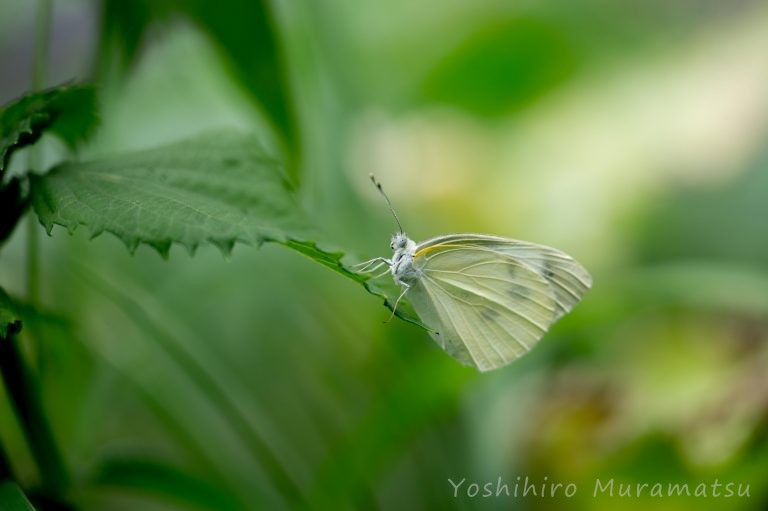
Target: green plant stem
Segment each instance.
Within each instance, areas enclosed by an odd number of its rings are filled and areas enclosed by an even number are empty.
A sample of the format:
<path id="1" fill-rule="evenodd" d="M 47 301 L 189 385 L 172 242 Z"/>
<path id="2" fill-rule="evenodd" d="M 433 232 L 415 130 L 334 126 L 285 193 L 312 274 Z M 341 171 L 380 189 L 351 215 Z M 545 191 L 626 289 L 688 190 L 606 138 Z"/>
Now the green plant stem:
<path id="1" fill-rule="evenodd" d="M 52 11 L 52 4 L 51 0 L 38 0 L 38 9 L 36 17 L 35 50 L 32 80 L 32 87 L 35 91 L 41 89 L 44 85 L 49 53 L 50 41 L 50 31 Z"/>
<path id="2" fill-rule="evenodd" d="M 39 384 L 26 363 L 20 348 L 18 337 L 14 335 L 0 341 L 0 372 L 12 404 L 40 473 L 43 491 L 50 497 L 62 497 L 69 480 L 65 467 L 43 408 Z"/>
<path id="3" fill-rule="evenodd" d="M 55 499 L 62 496 L 69 482 L 68 475 L 43 407 L 39 381 L 25 360 L 17 336 L 13 335 L 5 339 L 0 339 L 0 372 L 12 404 L 40 474 L 42 490 L 47 498 Z M 51 0 L 39 0 L 38 6 L 35 41 L 35 52 L 32 81 L 33 89 L 37 90 L 43 86 L 48 59 L 49 39 L 51 20 Z M 27 255 L 27 290 L 30 304 L 33 308 L 38 304 L 39 292 L 39 228 L 33 214 L 28 217 Z M 30 167 L 34 170 L 39 170 L 39 154 L 33 149 L 30 153 Z"/>
<path id="4" fill-rule="evenodd" d="M 39 226 L 34 214 L 31 210 L 27 219 L 27 242 L 26 246 L 27 258 L 27 271 L 26 278 L 28 302 L 33 306 L 37 306 L 39 302 Z"/>
<path id="5" fill-rule="evenodd" d="M 36 17 L 35 46 L 32 79 L 32 91 L 40 90 L 45 85 L 45 78 L 49 57 L 51 19 L 52 15 L 52 0 L 38 0 L 38 8 Z M 39 302 L 39 227 L 34 214 L 30 212 L 27 222 L 27 291 L 29 303 L 34 306 Z M 29 156 L 29 166 L 34 171 L 39 169 L 41 157 L 37 148 L 31 148 Z"/>

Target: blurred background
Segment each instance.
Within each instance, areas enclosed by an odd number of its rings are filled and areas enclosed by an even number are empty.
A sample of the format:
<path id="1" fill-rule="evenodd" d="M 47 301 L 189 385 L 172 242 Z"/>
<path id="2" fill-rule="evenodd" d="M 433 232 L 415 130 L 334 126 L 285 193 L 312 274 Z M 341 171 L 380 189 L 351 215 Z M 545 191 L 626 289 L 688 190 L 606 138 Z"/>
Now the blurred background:
<path id="1" fill-rule="evenodd" d="M 531 353 L 507 368 L 483 375 L 458 365 L 416 327 L 399 321 L 383 324 L 390 313 L 359 286 L 280 246 L 236 247 L 230 259 L 209 247 L 192 256 L 175 246 L 167 262 L 145 246 L 132 257 L 111 234 L 92 241 L 59 228 L 42 240 L 45 312 L 26 319 L 43 342 L 37 356 L 48 411 L 72 476 L 72 499 L 85 510 L 256 509 L 467 510 L 471 509 L 756 510 L 768 507 L 768 1 L 469 0 L 413 1 L 292 0 L 265 4 L 247 1 L 66 0 L 54 2 L 47 84 L 84 80 L 99 85 L 103 123 L 80 157 L 151 147 L 214 128 L 231 127 L 257 132 L 292 168 L 302 201 L 333 243 L 362 258 L 388 254 L 393 221 L 366 176 L 373 171 L 388 190 L 409 235 L 417 240 L 448 232 L 485 232 L 552 245 L 576 257 L 593 274 L 595 285 L 572 314 L 562 319 Z M 0 6 L 0 100 L 3 104 L 30 89 L 37 1 L 3 0 Z M 624 483 L 750 484 L 750 498 L 592 496 L 596 478 Z M 465 485 L 501 481 L 513 485 L 518 477 L 579 486 L 573 498 L 469 498 Z M 0 436 L 24 483 L 34 486 L 37 475 L 4 393 L 0 405 Z M 24 229 L 19 229 L 0 254 L 0 283 L 17 296 L 24 296 Z M 46 155 L 55 160 L 64 150 L 55 139 L 45 139 Z M 466 483 L 456 498 L 449 479 Z"/>

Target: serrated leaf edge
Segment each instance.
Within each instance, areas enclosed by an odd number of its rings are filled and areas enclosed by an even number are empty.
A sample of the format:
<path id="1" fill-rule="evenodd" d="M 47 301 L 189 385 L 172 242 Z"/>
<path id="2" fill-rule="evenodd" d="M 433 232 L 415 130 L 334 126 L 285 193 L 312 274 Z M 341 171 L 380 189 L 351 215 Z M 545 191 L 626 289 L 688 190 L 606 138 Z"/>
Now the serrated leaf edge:
<path id="1" fill-rule="evenodd" d="M 388 295 L 377 288 L 368 275 L 355 272 L 341 262 L 346 252 L 335 250 L 329 250 L 322 248 L 314 241 L 309 241 L 294 237 L 264 236 L 256 240 L 252 241 L 239 238 L 226 238 L 222 239 L 210 238 L 205 241 L 218 248 L 226 259 L 230 257 L 233 249 L 237 243 L 258 248 L 265 242 L 277 243 L 291 249 L 332 270 L 362 285 L 367 292 L 382 299 L 385 307 L 389 310 L 393 311 L 393 305 Z M 161 239 L 140 239 L 124 236 L 113 230 L 106 228 L 99 228 L 89 233 L 91 240 L 106 231 L 121 240 L 132 255 L 136 252 L 138 246 L 143 244 L 152 248 L 164 259 L 168 259 L 171 247 L 174 244 L 182 246 L 186 249 L 190 257 L 194 256 L 199 244 L 190 244 L 175 240 Z M 81 225 L 89 229 L 88 224 L 78 223 L 70 225 L 54 220 L 48 225 L 42 224 L 50 237 L 52 235 L 54 224 L 64 227 L 70 235 L 74 234 Z M 393 313 L 400 319 L 429 331 L 433 331 L 418 319 L 398 309 Z M 322 261 L 301 250 L 302 247 L 322 253 L 326 258 Z"/>

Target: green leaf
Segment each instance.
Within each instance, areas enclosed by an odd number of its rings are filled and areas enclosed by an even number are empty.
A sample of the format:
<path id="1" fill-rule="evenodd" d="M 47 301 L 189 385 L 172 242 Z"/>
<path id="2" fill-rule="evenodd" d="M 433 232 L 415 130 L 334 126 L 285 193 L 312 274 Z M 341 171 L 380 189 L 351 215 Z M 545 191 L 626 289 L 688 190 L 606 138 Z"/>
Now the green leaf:
<path id="1" fill-rule="evenodd" d="M 572 48 L 572 44 L 556 26 L 535 18 L 513 18 L 499 21 L 472 34 L 454 48 L 428 73 L 422 85 L 422 96 L 428 101 L 457 106 L 479 115 L 490 117 L 498 117 L 525 106 L 569 78 L 577 67 L 578 59 Z"/>
<path id="2" fill-rule="evenodd" d="M 284 59 L 271 1 L 265 0 L 221 0 L 217 3 L 206 0 L 185 1 L 177 3 L 201 26 L 211 35 L 225 55 L 235 75 L 255 97 L 268 115 L 288 146 L 295 154 L 300 148 L 297 140 L 297 125 L 290 94 L 291 88 L 287 80 L 288 66 Z"/>
<path id="3" fill-rule="evenodd" d="M 4 339 L 10 335 L 17 333 L 21 330 L 21 321 L 14 304 L 6 292 L 0 287 L 0 338 Z"/>
<path id="4" fill-rule="evenodd" d="M 301 253 L 327 267 L 362 285 L 368 292 L 383 299 L 385 305 L 389 310 L 393 310 L 393 305 L 402 290 L 391 279 L 374 281 L 369 274 L 356 273 L 341 262 L 345 254 L 339 251 L 332 252 L 318 248 L 317 244 L 313 242 L 302 242 L 295 240 L 288 240 L 282 244 Z M 400 301 L 394 315 L 405 321 L 418 326 L 426 330 L 432 330 L 422 322 L 406 299 Z"/>
<path id="5" fill-rule="evenodd" d="M 317 234 L 290 191 L 280 163 L 266 153 L 258 141 L 249 135 L 230 133 L 215 133 L 141 152 L 84 163 L 66 163 L 41 176 L 32 176 L 32 200 L 35 211 L 50 234 L 54 224 L 62 225 L 72 232 L 83 224 L 93 238 L 105 231 L 116 234 L 132 252 L 141 242 L 153 247 L 166 257 L 173 243 L 182 244 L 192 253 L 199 245 L 212 244 L 228 254 L 236 242 L 258 245 L 266 241 L 280 243 L 361 284 L 372 294 L 382 297 L 390 308 L 397 294 L 396 286 L 375 285 L 368 276 L 354 273 L 341 262 L 343 253 L 321 248 L 316 242 Z M 396 314 L 403 319 L 424 327 L 405 303 Z"/>
<path id="6" fill-rule="evenodd" d="M 0 483 L 0 509 L 3 511 L 35 511 L 35 509 L 16 483 L 8 481 Z"/>
<path id="7" fill-rule="evenodd" d="M 140 492 L 158 495 L 171 500 L 184 502 L 193 505 L 197 508 L 223 510 L 233 510 L 242 509 L 242 504 L 231 494 L 214 483 L 200 477 L 159 461 L 127 458 L 108 460 L 99 466 L 91 483 L 99 486 Z"/>
<path id="8" fill-rule="evenodd" d="M 34 209 L 50 233 L 54 224 L 65 226 L 71 233 L 81 225 L 86 226 L 93 237 L 106 230 L 118 236 L 132 252 L 141 242 L 153 246 L 165 257 L 172 243 L 181 244 L 192 252 L 201 244 L 214 244 L 227 254 L 236 242 L 258 245 L 265 241 L 281 241 L 308 235 L 308 223 L 288 189 L 280 163 L 266 153 L 258 141 L 251 136 L 231 133 L 217 133 L 198 137 L 158 148 L 84 163 L 79 162 L 62 164 L 46 175 L 32 177 L 32 198 Z"/>
<path id="9" fill-rule="evenodd" d="M 149 0 L 133 0 L 127 2 L 123 0 L 101 0 L 100 12 L 101 18 L 99 25 L 101 29 L 100 40 L 98 45 L 99 53 L 99 66 L 105 69 L 126 67 L 133 64 L 138 55 L 143 37 L 153 19 L 166 18 L 168 6 L 166 1 L 156 2 Z"/>
<path id="10" fill-rule="evenodd" d="M 141 43 L 150 26 L 157 26 L 156 22 L 172 19 L 179 15 L 187 17 L 209 35 L 235 77 L 259 104 L 283 140 L 293 153 L 299 150 L 296 117 L 290 92 L 291 88 L 287 82 L 287 64 L 284 58 L 270 1 L 264 0 L 221 0 L 214 2 L 203 0 L 135 0 L 128 2 L 124 0 L 102 0 L 102 57 L 102 66 L 109 69 L 114 67 L 116 61 L 125 65 L 131 65 L 139 54 Z"/>
<path id="11" fill-rule="evenodd" d="M 0 112 L 0 181 L 13 153 L 18 149 L 36 142 L 44 132 L 48 131 L 60 137 L 66 144 L 72 148 L 90 134 L 97 122 L 96 92 L 92 87 L 80 86 L 62 86 L 39 92 L 29 94 L 5 106 Z"/>

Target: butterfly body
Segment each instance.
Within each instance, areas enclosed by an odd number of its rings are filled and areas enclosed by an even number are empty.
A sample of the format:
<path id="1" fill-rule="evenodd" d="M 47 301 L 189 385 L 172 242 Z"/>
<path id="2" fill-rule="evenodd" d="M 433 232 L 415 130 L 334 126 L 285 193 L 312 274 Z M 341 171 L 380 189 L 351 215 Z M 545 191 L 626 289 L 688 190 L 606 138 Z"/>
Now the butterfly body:
<path id="1" fill-rule="evenodd" d="M 391 273 L 396 283 L 405 286 L 409 286 L 415 283 L 421 275 L 421 271 L 414 267 L 413 261 L 417 246 L 415 242 L 409 238 L 403 233 L 397 233 L 392 238 L 390 245 L 394 252 L 389 264 Z"/>
<path id="2" fill-rule="evenodd" d="M 404 289 L 392 307 L 394 315 L 402 298 L 406 296 L 438 345 L 460 363 L 485 371 L 503 367 L 532 349 L 554 322 L 573 309 L 593 283 L 591 276 L 577 261 L 557 249 L 524 241 L 482 234 L 453 234 L 438 236 L 417 244 L 406 235 L 389 199 L 372 175 L 371 180 L 384 197 L 399 227 L 399 232 L 392 237 L 390 247 L 394 252 L 391 258 L 378 257 L 358 265 L 361 272 L 373 272 L 385 265 L 389 268 L 374 279 L 390 272 L 395 282 Z"/>

